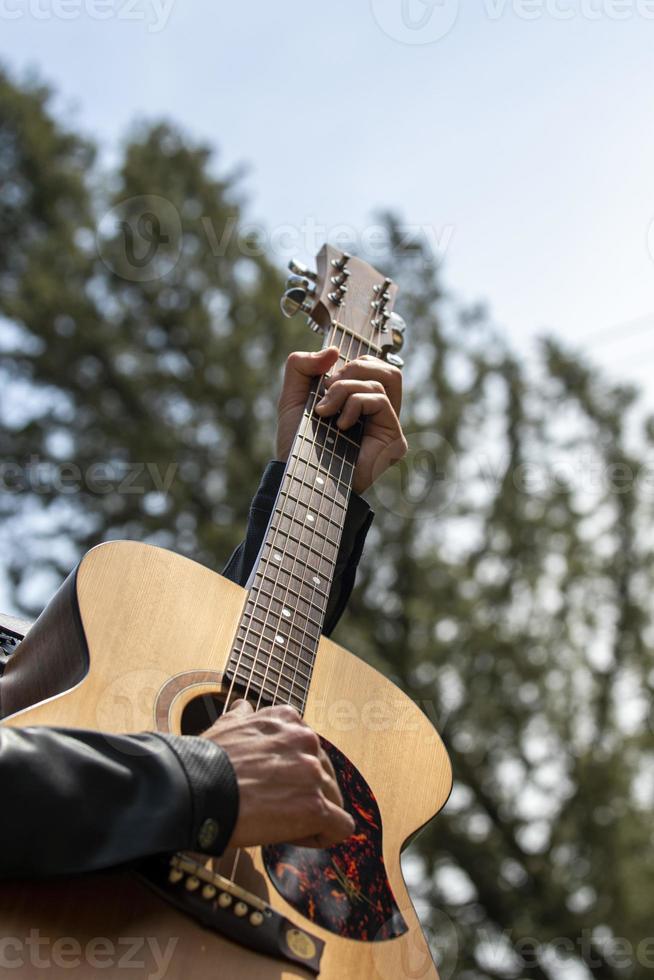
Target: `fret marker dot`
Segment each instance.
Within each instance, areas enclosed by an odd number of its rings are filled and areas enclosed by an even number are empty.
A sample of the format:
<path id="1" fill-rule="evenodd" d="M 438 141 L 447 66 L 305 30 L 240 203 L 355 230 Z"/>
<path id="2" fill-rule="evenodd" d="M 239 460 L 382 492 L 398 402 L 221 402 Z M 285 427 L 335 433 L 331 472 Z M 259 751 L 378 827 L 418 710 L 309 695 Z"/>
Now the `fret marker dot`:
<path id="1" fill-rule="evenodd" d="M 316 585 L 320 585 L 321 583 L 321 581 L 319 577 L 315 576 L 313 577 L 313 581 Z"/>
<path id="2" fill-rule="evenodd" d="M 281 635 L 277 635 L 275 638 L 275 642 L 280 645 L 284 645 L 284 639 Z"/>
<path id="3" fill-rule="evenodd" d="M 307 517 L 308 522 L 312 523 L 316 520 L 315 519 L 314 515 L 310 514 L 308 514 Z"/>
<path id="4" fill-rule="evenodd" d="M 280 553 L 276 552 L 277 553 L 274 553 L 273 557 L 275 561 L 279 562 L 282 560 L 282 556 Z"/>
<path id="5" fill-rule="evenodd" d="M 324 479 L 320 477 L 317 477 L 316 481 L 320 486 L 324 485 Z"/>
<path id="6" fill-rule="evenodd" d="M 334 438 L 332 436 L 328 436 L 326 439 L 326 441 L 328 444 L 332 444 L 334 442 Z"/>
<path id="7" fill-rule="evenodd" d="M 291 614 L 291 612 L 288 608 L 284 608 L 282 611 L 282 615 L 287 618 L 290 618 Z"/>

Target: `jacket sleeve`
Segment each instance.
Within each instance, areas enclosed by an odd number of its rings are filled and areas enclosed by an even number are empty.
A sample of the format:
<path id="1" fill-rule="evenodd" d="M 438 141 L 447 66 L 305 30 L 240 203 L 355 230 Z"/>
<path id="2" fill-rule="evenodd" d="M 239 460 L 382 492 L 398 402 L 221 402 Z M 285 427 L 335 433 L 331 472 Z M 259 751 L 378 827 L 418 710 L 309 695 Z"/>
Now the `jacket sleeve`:
<path id="1" fill-rule="evenodd" d="M 0 728 L 0 777 L 4 790 L 0 818 L 0 877 L 27 877 L 86 872 L 126 863 L 155 853 L 185 849 L 221 855 L 232 833 L 238 810 L 238 787 L 227 753 L 209 741 L 198 737 L 147 734 L 118 736 L 83 730 L 37 727 L 24 729 Z"/>
<path id="2" fill-rule="evenodd" d="M 329 637 L 337 624 L 347 604 L 354 585 L 357 568 L 374 514 L 365 500 L 353 492 L 350 499 L 326 613 L 323 633 Z M 242 586 L 246 585 L 262 545 L 286 465 L 280 461 L 272 461 L 266 467 L 258 490 L 251 504 L 245 539 L 233 553 L 222 574 Z"/>

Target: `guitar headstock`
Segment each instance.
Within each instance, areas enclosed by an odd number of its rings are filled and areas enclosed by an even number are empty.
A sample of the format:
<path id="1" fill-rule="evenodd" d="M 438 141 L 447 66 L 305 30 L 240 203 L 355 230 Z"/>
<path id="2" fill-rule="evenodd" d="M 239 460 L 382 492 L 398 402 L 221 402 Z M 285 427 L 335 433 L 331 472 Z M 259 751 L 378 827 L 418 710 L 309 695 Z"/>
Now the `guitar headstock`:
<path id="1" fill-rule="evenodd" d="M 405 326 L 404 321 L 393 310 L 398 291 L 397 285 L 366 262 L 325 243 L 316 258 L 316 272 L 293 260 L 289 264 L 291 274 L 281 304 L 283 314 L 289 318 L 299 312 L 305 312 L 313 329 L 323 333 L 330 343 L 335 343 L 344 350 L 349 343 L 356 357 L 360 353 L 374 354 L 398 366 L 403 364 L 397 353 L 403 345 Z"/>

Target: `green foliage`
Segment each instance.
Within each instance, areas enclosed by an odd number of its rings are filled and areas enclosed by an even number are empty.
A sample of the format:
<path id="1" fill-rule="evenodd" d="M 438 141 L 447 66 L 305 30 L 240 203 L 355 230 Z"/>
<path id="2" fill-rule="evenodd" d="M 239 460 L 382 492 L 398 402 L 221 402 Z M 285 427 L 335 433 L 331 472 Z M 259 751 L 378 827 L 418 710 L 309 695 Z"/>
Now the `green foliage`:
<path id="1" fill-rule="evenodd" d="M 568 959 L 580 976 L 639 979 L 653 970 L 654 949 L 642 945 L 649 935 L 654 874 L 652 822 L 654 742 L 649 714 L 654 671 L 649 600 L 652 582 L 652 480 L 645 471 L 654 426 L 635 427 L 635 393 L 610 383 L 551 339 L 542 341 L 537 367 L 530 370 L 513 356 L 482 310 L 456 310 L 420 242 L 407 243 L 393 214 L 384 216 L 389 248 L 381 266 L 402 285 L 401 309 L 409 325 L 404 421 L 412 452 L 370 492 L 376 518 L 349 613 L 336 638 L 397 679 L 440 727 L 452 758 L 457 783 L 449 806 L 412 847 L 414 890 L 442 961 L 442 975 L 478 980 L 497 977 L 559 977 Z M 293 348 L 311 346 L 302 326 L 279 325 L 281 273 L 257 242 L 239 237 L 238 180 L 216 176 L 212 155 L 168 122 L 140 128 L 131 135 L 116 173 L 99 173 L 91 144 L 55 121 L 46 89 L 0 79 L 0 366 L 4 379 L 2 458 L 30 472 L 40 460 L 44 485 L 3 494 L 0 515 L 16 600 L 32 613 L 54 583 L 87 547 L 110 537 L 154 541 L 218 568 L 243 534 L 249 499 L 271 450 L 275 401 L 283 357 Z M 148 230 L 162 247 L 156 278 L 127 250 L 121 221 L 142 210 L 144 197 L 158 220 Z M 147 463 L 135 480 L 142 492 L 126 492 L 118 478 Z M 65 492 L 51 480 L 72 460 L 65 491 L 81 482 L 82 492 Z M 99 489 L 90 476 L 97 463 L 110 468 Z M 171 480 L 166 493 L 157 489 L 157 479 Z"/>

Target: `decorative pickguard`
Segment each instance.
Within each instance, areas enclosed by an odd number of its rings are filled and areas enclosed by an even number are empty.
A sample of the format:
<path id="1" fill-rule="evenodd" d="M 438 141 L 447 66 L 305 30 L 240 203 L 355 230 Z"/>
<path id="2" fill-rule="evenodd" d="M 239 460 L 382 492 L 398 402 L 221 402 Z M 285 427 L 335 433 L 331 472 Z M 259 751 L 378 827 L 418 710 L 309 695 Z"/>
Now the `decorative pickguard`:
<path id="1" fill-rule="evenodd" d="M 383 861 L 381 815 L 374 795 L 360 772 L 335 746 L 321 738 L 321 742 L 337 773 L 345 807 L 356 822 L 355 832 L 348 840 L 330 849 L 320 850 L 284 845 L 267 846 L 263 850 L 265 867 L 274 885 L 285 900 L 312 922 L 342 937 L 367 942 L 374 942 L 396 938 L 409 930 L 396 903 Z"/>

